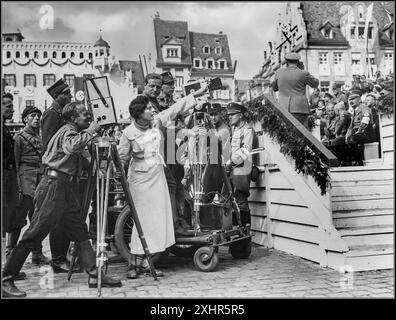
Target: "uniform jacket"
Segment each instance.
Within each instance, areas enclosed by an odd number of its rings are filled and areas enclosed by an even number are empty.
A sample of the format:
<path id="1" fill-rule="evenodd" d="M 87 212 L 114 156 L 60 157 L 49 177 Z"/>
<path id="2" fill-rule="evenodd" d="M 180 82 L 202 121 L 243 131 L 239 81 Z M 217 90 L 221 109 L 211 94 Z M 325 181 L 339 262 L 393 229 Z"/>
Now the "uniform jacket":
<path id="1" fill-rule="evenodd" d="M 309 104 L 306 95 L 306 86 L 308 85 L 313 88 L 317 88 L 319 84 L 319 80 L 315 78 L 308 72 L 295 67 L 280 68 L 276 73 L 274 81 L 272 84 L 273 91 L 279 91 L 279 105 L 292 113 L 297 113 L 310 114 Z"/>
<path id="2" fill-rule="evenodd" d="M 231 161 L 238 166 L 234 167 L 232 173 L 235 175 L 250 175 L 252 168 L 252 156 L 249 156 L 245 161 L 235 152 L 243 147 L 251 152 L 253 144 L 254 132 L 252 126 L 246 122 L 239 125 L 241 126 L 231 128 Z"/>
<path id="3" fill-rule="evenodd" d="M 14 145 L 14 140 L 9 129 L 7 127 L 3 121 L 3 124 L 2 131 L 3 135 L 2 147 L 3 155 L 2 164 L 4 169 L 11 169 L 9 168 L 15 169 Z"/>
<path id="4" fill-rule="evenodd" d="M 347 132 L 351 122 L 351 115 L 348 111 L 344 111 L 338 116 L 337 117 L 335 125 L 335 133 L 336 137 L 343 136 L 345 136 Z"/>
<path id="5" fill-rule="evenodd" d="M 42 145 L 42 141 L 40 135 L 32 130 L 25 127 L 22 132 L 18 133 L 15 137 L 15 146 L 14 148 L 19 190 L 20 189 L 23 194 L 33 197 L 39 181 L 39 168 L 41 163 Z"/>
<path id="6" fill-rule="evenodd" d="M 42 116 L 41 123 L 42 136 L 43 150 L 42 152 L 44 153 L 50 140 L 52 137 L 64 123 L 60 106 L 55 102 L 53 102 L 50 108 L 45 111 Z"/>
<path id="7" fill-rule="evenodd" d="M 354 110 L 354 114 L 351 122 L 350 129 L 352 129 L 353 133 L 359 132 L 362 133 L 371 133 L 372 130 L 373 120 L 371 109 L 365 104 L 364 103 L 360 103 L 360 105 Z"/>
<path id="8" fill-rule="evenodd" d="M 87 145 L 96 135 L 96 133 L 90 129 L 79 131 L 76 125 L 72 123 L 67 123 L 59 129 L 51 139 L 45 152 L 42 158 L 42 162 L 45 166 L 72 176 L 81 176 L 83 165 L 83 154 Z"/>

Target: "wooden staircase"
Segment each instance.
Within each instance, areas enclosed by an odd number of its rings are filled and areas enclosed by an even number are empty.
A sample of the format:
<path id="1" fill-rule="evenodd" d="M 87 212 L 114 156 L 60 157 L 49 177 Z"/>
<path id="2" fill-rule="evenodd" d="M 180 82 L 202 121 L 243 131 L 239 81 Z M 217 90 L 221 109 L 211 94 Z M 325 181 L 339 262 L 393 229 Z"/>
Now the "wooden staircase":
<path id="1" fill-rule="evenodd" d="M 360 271 L 393 268 L 394 242 L 394 189 L 393 166 L 383 166 L 347 167 L 332 168 L 330 174 L 332 181 L 331 200 L 333 224 L 350 249 L 344 255 L 343 264 L 352 267 L 354 271 Z"/>

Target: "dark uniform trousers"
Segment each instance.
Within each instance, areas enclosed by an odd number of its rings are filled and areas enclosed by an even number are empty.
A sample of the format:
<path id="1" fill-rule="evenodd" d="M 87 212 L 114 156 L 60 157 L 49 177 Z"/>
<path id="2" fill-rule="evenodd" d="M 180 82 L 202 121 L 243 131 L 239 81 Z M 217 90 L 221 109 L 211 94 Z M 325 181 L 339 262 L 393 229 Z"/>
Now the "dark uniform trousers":
<path id="1" fill-rule="evenodd" d="M 56 225 L 69 239 L 78 243 L 88 240 L 87 226 L 82 220 L 80 216 L 80 204 L 78 194 L 78 183 L 69 181 L 63 178 L 48 176 L 44 176 L 40 182 L 36 190 L 34 199 L 35 211 L 30 225 L 23 235 L 21 240 L 11 254 L 14 259 L 8 259 L 3 271 L 3 277 L 14 276 L 18 274 L 30 252 L 40 244 Z"/>
<path id="2" fill-rule="evenodd" d="M 251 220 L 250 211 L 248 204 L 248 198 L 250 194 L 249 190 L 250 190 L 251 174 L 245 175 L 235 175 L 232 170 L 230 177 L 230 181 L 233 189 L 235 199 L 237 203 L 240 210 L 241 216 L 241 221 L 243 226 L 246 226 L 246 224 L 251 224 Z"/>

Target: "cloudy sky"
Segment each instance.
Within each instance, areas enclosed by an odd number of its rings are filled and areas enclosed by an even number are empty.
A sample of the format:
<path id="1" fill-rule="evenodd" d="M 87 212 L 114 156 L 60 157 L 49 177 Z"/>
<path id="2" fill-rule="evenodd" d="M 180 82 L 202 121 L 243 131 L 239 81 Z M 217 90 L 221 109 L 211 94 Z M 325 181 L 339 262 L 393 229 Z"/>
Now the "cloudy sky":
<path id="1" fill-rule="evenodd" d="M 153 18 L 156 12 L 159 12 L 161 19 L 187 21 L 189 31 L 209 33 L 217 33 L 222 30 L 228 37 L 232 59 L 237 61 L 236 78 L 241 79 L 249 79 L 258 71 L 263 61 L 263 52 L 268 41 L 274 40 L 275 25 L 278 14 L 285 4 L 278 2 L 160 2 L 151 1 L 139 2 L 72 1 L 64 2 L 11 2 L 3 1 L 1 18 L 2 32 L 12 32 L 19 28 L 27 41 L 48 41 L 95 42 L 99 36 L 101 28 L 103 37 L 111 46 L 111 55 L 115 55 L 118 60 L 139 60 L 139 54 L 153 57 L 152 65 L 155 65 L 155 56 Z M 54 30 L 47 29 L 43 30 L 40 26 L 40 21 L 45 13 L 40 11 L 43 5 L 49 5 L 53 8 L 54 16 Z"/>

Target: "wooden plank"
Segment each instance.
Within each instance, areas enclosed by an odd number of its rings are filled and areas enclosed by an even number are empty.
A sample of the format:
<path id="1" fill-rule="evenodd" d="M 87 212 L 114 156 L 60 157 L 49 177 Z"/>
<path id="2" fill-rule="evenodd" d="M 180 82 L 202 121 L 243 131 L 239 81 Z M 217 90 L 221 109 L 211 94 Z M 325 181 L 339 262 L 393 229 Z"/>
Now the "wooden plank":
<path id="1" fill-rule="evenodd" d="M 301 197 L 293 190 L 287 190 L 271 189 L 271 203 L 284 204 L 295 206 L 300 206 L 307 207 L 307 206 Z M 250 189 L 250 195 L 248 201 L 262 202 L 266 201 L 265 189 Z"/>
<path id="2" fill-rule="evenodd" d="M 382 180 L 377 180 L 373 181 L 371 180 L 351 181 L 333 181 L 332 184 L 332 195 L 334 190 L 337 188 L 355 187 L 372 186 L 374 187 L 379 186 L 384 186 L 389 185 L 393 186 L 394 185 L 394 181 L 393 177 L 390 177 L 390 178 Z"/>
<path id="3" fill-rule="evenodd" d="M 394 124 L 394 118 L 393 114 L 391 115 L 380 115 L 380 124 L 382 127 L 387 125 Z"/>
<path id="4" fill-rule="evenodd" d="M 378 256 L 386 254 L 392 254 L 394 253 L 394 249 L 393 245 L 367 245 L 365 246 L 350 246 L 350 251 L 349 251 L 345 254 L 349 257 L 376 256 Z"/>
<path id="5" fill-rule="evenodd" d="M 393 151 L 389 151 L 383 152 L 384 165 L 385 164 L 393 165 L 394 163 L 394 151 L 392 150 Z"/>
<path id="6" fill-rule="evenodd" d="M 330 172 L 331 180 L 334 181 L 354 181 L 371 180 L 373 181 L 389 179 L 389 178 L 393 177 L 393 170 L 370 170 L 369 171 L 367 167 L 365 167 L 366 170 L 353 171 L 349 171 L 341 172 L 343 171 L 336 172 L 332 171 Z"/>
<path id="7" fill-rule="evenodd" d="M 385 151 L 390 151 L 394 150 L 394 140 L 393 136 L 389 137 L 384 137 L 382 140 L 382 150 Z"/>
<path id="8" fill-rule="evenodd" d="M 346 264 L 352 267 L 355 272 L 362 271 L 376 270 L 389 269 L 394 269 L 394 254 L 390 254 L 386 255 L 373 256 L 353 257 L 346 257 Z"/>
<path id="9" fill-rule="evenodd" d="M 341 187 L 332 187 L 332 200 L 336 200 L 335 198 L 352 196 L 375 195 L 394 194 L 394 188 L 393 184 L 388 183 L 383 185 L 357 185 Z"/>
<path id="10" fill-rule="evenodd" d="M 353 201 L 360 201 L 365 200 L 369 201 L 375 199 L 384 199 L 393 198 L 393 192 L 387 193 L 368 194 L 364 195 L 352 195 L 338 196 L 332 197 L 332 203 L 338 202 Z"/>
<path id="11" fill-rule="evenodd" d="M 274 248 L 281 251 L 310 260 L 316 262 L 323 264 L 325 256 L 325 252 L 318 245 L 310 243 L 304 242 L 282 237 L 273 234 L 273 240 Z"/>
<path id="12" fill-rule="evenodd" d="M 276 235 L 289 238 L 307 242 L 314 243 L 318 244 L 319 238 L 319 232 L 317 227 L 303 225 L 286 222 L 273 220 L 271 224 L 271 231 L 272 235 Z"/>
<path id="13" fill-rule="evenodd" d="M 383 126 L 382 129 L 382 135 L 383 139 L 385 137 L 394 136 L 394 125 L 392 124 L 393 125 Z"/>
<path id="14" fill-rule="evenodd" d="M 277 220 L 288 222 L 303 224 L 313 226 L 318 226 L 319 222 L 313 214 L 308 208 L 298 207 L 293 207 L 282 205 L 272 204 L 271 211 L 272 209 L 272 219 Z M 265 211 L 263 211 L 256 215 L 251 209 L 251 214 L 259 217 L 266 218 Z"/>
<path id="15" fill-rule="evenodd" d="M 265 233 L 260 232 L 255 230 L 252 230 L 253 234 L 252 238 L 252 242 L 260 245 L 264 245 L 266 241 L 267 234 Z"/>
<path id="16" fill-rule="evenodd" d="M 382 215 L 374 215 L 362 217 L 352 217 L 343 217 L 333 218 L 333 221 L 336 228 L 343 227 L 368 227 L 376 225 L 380 225 L 393 224 L 394 218 L 394 216 L 390 214 L 386 214 Z"/>
<path id="17" fill-rule="evenodd" d="M 355 217 L 359 217 L 363 218 L 368 216 L 377 215 L 394 215 L 394 210 L 393 208 L 391 209 L 379 209 L 375 210 L 371 209 L 365 210 L 366 209 L 361 210 L 343 211 L 335 211 L 333 214 L 333 219 L 340 218 Z"/>
<path id="18" fill-rule="evenodd" d="M 370 245 L 375 244 L 379 245 L 383 244 L 384 245 L 388 245 L 393 244 L 394 238 L 394 234 L 392 233 L 386 233 L 382 234 L 378 234 L 356 235 L 349 235 L 341 237 L 347 242 L 348 246 L 363 245 Z"/>
<path id="19" fill-rule="evenodd" d="M 386 209 L 393 208 L 394 206 L 394 200 L 395 199 L 392 198 L 388 199 L 381 199 L 377 200 L 375 199 L 368 201 L 355 201 L 341 202 L 337 202 L 333 203 L 333 212 L 337 210 L 346 210 L 367 209 Z"/>
<path id="20" fill-rule="evenodd" d="M 251 202 L 249 202 L 249 206 L 251 213 L 252 214 L 265 216 L 265 203 Z"/>
<path id="21" fill-rule="evenodd" d="M 271 188 L 289 189 L 293 189 L 293 187 L 281 171 L 277 170 L 275 171 L 270 171 L 271 177 Z M 256 187 L 265 187 L 264 181 L 265 179 L 264 174 L 261 174 L 259 178 L 256 183 L 252 183 L 251 186 Z"/>
<path id="22" fill-rule="evenodd" d="M 255 230 L 264 231 L 265 231 L 266 223 L 266 217 L 252 216 L 251 217 L 251 228 Z"/>

